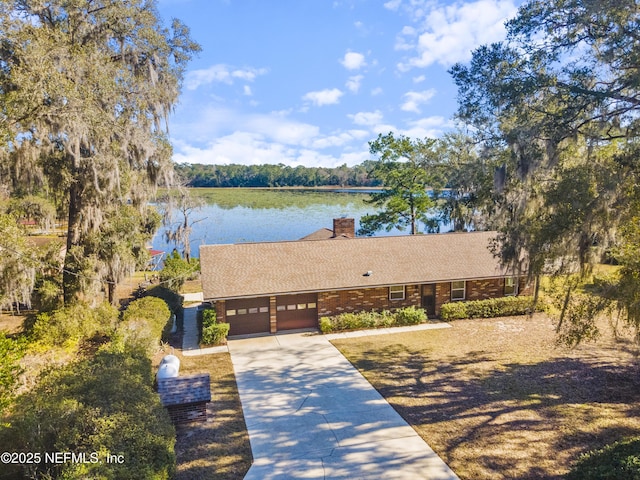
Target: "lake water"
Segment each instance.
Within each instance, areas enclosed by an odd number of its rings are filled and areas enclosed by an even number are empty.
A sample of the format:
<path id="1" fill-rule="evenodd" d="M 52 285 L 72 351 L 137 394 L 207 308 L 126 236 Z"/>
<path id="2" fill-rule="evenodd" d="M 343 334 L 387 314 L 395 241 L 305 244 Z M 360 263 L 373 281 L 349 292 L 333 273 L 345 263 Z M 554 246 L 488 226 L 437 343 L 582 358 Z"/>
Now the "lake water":
<path id="1" fill-rule="evenodd" d="M 204 202 L 204 206 L 190 214 L 190 222 L 195 222 L 192 227 L 191 248 L 192 256 L 199 256 L 199 246 L 206 244 L 297 240 L 322 228 L 332 228 L 334 218 L 345 217 L 355 218 L 356 231 L 359 227 L 359 220 L 363 215 L 375 213 L 376 209 L 364 201 L 369 198 L 368 193 L 336 191 L 241 189 L 194 189 L 193 194 Z M 163 227 L 155 236 L 152 243 L 153 248 L 169 252 L 176 246 L 165 241 L 165 231 Z M 394 229 L 388 232 L 382 231 L 377 235 L 398 235 L 407 233 Z"/>

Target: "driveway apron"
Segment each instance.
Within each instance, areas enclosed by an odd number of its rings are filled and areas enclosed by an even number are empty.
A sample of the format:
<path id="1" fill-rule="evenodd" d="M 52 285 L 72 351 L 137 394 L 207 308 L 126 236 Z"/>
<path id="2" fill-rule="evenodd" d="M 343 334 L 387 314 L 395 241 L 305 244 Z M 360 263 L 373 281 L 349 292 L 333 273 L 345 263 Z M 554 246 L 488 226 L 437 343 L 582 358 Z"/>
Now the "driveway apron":
<path id="1" fill-rule="evenodd" d="M 328 340 L 321 334 L 298 333 L 228 341 L 254 459 L 254 463 L 244 479 L 253 480 L 292 479 L 413 479 L 453 480 L 458 478 L 451 470 Z"/>

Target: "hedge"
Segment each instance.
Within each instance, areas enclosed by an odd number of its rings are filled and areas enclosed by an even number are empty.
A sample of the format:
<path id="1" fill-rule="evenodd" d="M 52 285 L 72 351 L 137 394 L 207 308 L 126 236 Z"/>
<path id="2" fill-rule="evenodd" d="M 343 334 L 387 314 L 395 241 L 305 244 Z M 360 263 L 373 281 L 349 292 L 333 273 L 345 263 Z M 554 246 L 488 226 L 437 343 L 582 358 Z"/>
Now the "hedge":
<path id="1" fill-rule="evenodd" d="M 640 437 L 636 437 L 608 445 L 601 449 L 582 455 L 576 464 L 566 476 L 566 480 L 618 480 L 622 479 L 635 480 L 640 480 Z"/>
<path id="2" fill-rule="evenodd" d="M 118 327 L 117 331 L 123 338 L 125 342 L 144 348 L 148 353 L 153 354 L 158 347 L 160 341 L 163 335 L 170 326 L 171 312 L 166 302 L 159 298 L 149 296 L 131 302 L 122 315 L 122 321 Z"/>
<path id="3" fill-rule="evenodd" d="M 463 319 L 474 318 L 490 318 L 504 316 L 521 315 L 530 313 L 533 303 L 533 297 L 529 296 L 511 296 L 482 300 L 451 302 L 442 305 L 440 315 L 443 320 Z M 539 304 L 536 310 L 541 311 L 543 306 Z"/>
<path id="4" fill-rule="evenodd" d="M 184 298 L 179 294 L 165 287 L 159 285 L 148 289 L 143 293 L 143 297 L 154 297 L 159 298 L 165 301 L 172 312 L 180 319 L 182 319 Z"/>
<path id="5" fill-rule="evenodd" d="M 371 312 L 345 313 L 330 317 L 322 317 L 320 320 L 320 329 L 323 333 L 327 333 L 350 330 L 369 329 L 408 325 L 413 325 L 426 322 L 428 317 L 423 309 L 412 306 L 396 310 L 394 313 L 387 310 L 380 312 L 369 311 Z"/>

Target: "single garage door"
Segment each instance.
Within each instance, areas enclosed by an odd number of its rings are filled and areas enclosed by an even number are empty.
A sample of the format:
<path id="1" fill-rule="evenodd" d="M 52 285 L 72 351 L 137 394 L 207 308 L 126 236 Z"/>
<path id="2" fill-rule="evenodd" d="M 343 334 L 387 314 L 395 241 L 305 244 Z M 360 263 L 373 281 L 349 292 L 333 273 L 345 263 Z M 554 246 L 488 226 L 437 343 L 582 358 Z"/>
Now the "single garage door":
<path id="1" fill-rule="evenodd" d="M 225 302 L 226 316 L 226 320 L 230 325 L 229 335 L 238 335 L 260 333 L 270 333 L 269 297 L 260 297 L 258 298 L 228 300 Z"/>
<path id="2" fill-rule="evenodd" d="M 286 295 L 276 297 L 276 305 L 277 331 L 307 328 L 318 328 L 317 305 L 317 294 L 312 294 Z"/>

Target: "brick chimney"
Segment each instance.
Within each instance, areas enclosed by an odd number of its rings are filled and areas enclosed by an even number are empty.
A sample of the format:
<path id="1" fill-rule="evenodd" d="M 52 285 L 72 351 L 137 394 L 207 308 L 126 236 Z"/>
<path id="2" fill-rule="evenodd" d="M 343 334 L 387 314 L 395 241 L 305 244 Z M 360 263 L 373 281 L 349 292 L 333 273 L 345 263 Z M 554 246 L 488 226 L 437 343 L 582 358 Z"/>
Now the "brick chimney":
<path id="1" fill-rule="evenodd" d="M 334 237 L 342 236 L 343 235 L 349 238 L 355 238 L 355 223 L 353 218 L 338 218 L 333 220 L 333 227 Z"/>

